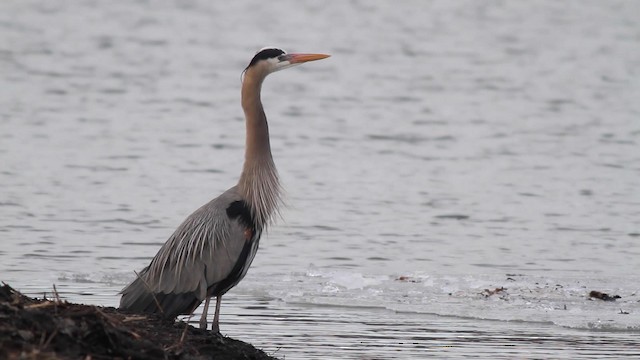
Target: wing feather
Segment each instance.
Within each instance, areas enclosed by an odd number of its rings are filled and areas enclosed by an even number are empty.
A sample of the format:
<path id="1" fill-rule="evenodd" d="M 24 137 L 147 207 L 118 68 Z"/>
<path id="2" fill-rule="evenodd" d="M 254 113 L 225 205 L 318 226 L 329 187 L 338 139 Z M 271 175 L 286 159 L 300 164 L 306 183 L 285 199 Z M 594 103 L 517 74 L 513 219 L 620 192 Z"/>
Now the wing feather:
<path id="1" fill-rule="evenodd" d="M 245 215 L 250 214 L 235 187 L 203 206 L 188 217 L 183 222 L 160 249 L 147 268 L 140 273 L 140 278 L 133 282 L 122 291 L 121 308 L 132 311 L 158 312 L 158 302 L 166 316 L 174 318 L 177 314 L 190 313 L 203 301 L 207 295 L 221 295 L 242 279 L 256 252 L 260 233 L 248 223 Z M 255 236 L 247 240 L 247 229 Z"/>
<path id="2" fill-rule="evenodd" d="M 196 292 L 199 299 L 203 299 L 206 295 L 202 289 L 207 288 L 229 276 L 240 256 L 247 240 L 243 236 L 245 226 L 236 220 L 230 219 L 226 212 L 229 204 L 242 199 L 231 189 L 194 212 L 180 225 L 159 251 L 152 261 L 145 275 L 145 280 L 151 287 L 153 292 L 166 293 L 177 293 Z"/>

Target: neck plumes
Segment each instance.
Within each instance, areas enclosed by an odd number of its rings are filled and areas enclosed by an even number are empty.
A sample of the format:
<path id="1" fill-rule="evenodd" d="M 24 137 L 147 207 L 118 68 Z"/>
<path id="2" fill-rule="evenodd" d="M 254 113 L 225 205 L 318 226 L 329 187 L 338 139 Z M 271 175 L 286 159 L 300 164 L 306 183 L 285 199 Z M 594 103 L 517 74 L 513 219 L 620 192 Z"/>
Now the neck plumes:
<path id="1" fill-rule="evenodd" d="M 242 86 L 242 105 L 246 119 L 246 146 L 244 168 L 238 184 L 239 191 L 251 208 L 253 218 L 256 225 L 262 228 L 269 223 L 281 202 L 281 190 L 275 165 L 271 153 L 267 120 L 260 98 L 261 87 L 264 76 L 257 75 L 249 70 L 245 74 Z"/>

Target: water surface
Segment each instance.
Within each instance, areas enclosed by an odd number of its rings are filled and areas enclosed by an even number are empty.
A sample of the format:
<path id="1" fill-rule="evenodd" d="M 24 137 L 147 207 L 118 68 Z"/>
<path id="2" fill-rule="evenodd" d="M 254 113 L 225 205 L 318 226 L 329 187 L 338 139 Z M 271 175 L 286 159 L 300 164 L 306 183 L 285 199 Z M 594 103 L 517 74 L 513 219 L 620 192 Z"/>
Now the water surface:
<path id="1" fill-rule="evenodd" d="M 290 51 L 330 53 L 332 58 L 275 74 L 265 82 L 263 99 L 270 122 L 273 152 L 288 197 L 282 218 L 261 240 L 261 249 L 246 279 L 224 298 L 222 331 L 285 358 L 347 358 L 486 357 L 617 358 L 637 354 L 640 319 L 638 284 L 640 245 L 640 151 L 640 26 L 637 21 L 640 4 L 633 1 L 541 1 L 534 3 L 483 1 L 359 1 L 319 4 L 304 1 L 211 3 L 207 2 L 50 2 L 37 0 L 0 3 L 0 278 L 30 295 L 50 292 L 53 282 L 68 300 L 113 306 L 118 304 L 117 292 L 135 276 L 187 214 L 237 182 L 243 158 L 244 122 L 239 104 L 240 74 L 257 48 L 274 44 Z M 590 300 L 587 295 L 592 289 L 622 296 L 616 303 Z M 506 289 L 489 297 L 484 290 Z"/>

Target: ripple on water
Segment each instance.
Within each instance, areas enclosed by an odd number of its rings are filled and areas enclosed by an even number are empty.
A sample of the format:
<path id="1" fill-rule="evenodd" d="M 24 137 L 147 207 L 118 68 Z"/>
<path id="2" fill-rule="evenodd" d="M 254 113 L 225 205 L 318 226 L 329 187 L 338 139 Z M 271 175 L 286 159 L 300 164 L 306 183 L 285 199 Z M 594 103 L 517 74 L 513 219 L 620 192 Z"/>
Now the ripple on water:
<path id="1" fill-rule="evenodd" d="M 638 82 L 629 80 L 629 64 L 637 63 L 637 7 L 636 2 L 584 0 L 580 4 L 547 0 L 532 2 L 386 2 L 382 1 L 336 2 L 318 5 L 288 0 L 268 4 L 280 16 L 281 26 L 268 26 L 267 15 L 251 10 L 258 2 L 194 3 L 189 6 L 148 2 L 92 2 L 85 6 L 65 6 L 61 1 L 0 1 L 2 39 L 0 82 L 10 91 L 0 91 L 0 188 L 1 274 L 18 288 L 51 293 L 51 282 L 71 300 L 117 305 L 119 290 L 150 260 L 171 230 L 211 192 L 237 180 L 243 156 L 244 136 L 242 111 L 239 105 L 239 78 L 257 38 L 230 31 L 236 19 L 248 17 L 247 29 L 304 51 L 302 43 L 315 43 L 333 58 L 271 77 L 264 91 L 274 154 L 293 209 L 264 236 L 263 246 L 245 280 L 224 297 L 222 319 L 225 331 L 289 359 L 423 357 L 560 358 L 623 358 L 638 355 L 638 252 L 637 180 Z M 622 295 L 618 302 L 589 301 L 584 294 L 591 289 Z M 89 274 L 77 280 L 54 275 L 101 268 L 113 274 Z M 499 296 L 480 295 L 500 287 L 508 289 Z M 282 28 L 305 29 L 283 37 Z M 503 277 L 504 269 L 523 276 Z M 319 266 L 306 274 L 310 262 Z"/>

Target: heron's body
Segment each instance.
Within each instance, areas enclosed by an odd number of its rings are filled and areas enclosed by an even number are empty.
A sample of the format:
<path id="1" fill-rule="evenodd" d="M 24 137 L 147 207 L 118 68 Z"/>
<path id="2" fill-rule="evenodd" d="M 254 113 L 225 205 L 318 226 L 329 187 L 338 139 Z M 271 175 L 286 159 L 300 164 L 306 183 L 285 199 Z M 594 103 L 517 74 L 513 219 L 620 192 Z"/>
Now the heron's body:
<path id="1" fill-rule="evenodd" d="M 210 298 L 214 295 L 217 299 L 212 331 L 218 331 L 218 320 L 221 297 L 244 277 L 257 252 L 261 235 L 278 209 L 282 197 L 276 169 L 271 154 L 267 121 L 260 98 L 262 82 L 269 73 L 300 63 L 325 58 L 327 55 L 286 54 L 280 49 L 262 49 L 253 59 L 245 71 L 242 89 L 242 106 L 245 113 L 247 133 L 244 168 L 238 184 L 192 213 L 176 230 L 158 252 L 149 265 L 139 273 L 137 278 L 123 290 L 120 305 L 121 309 L 137 312 L 161 313 L 169 319 L 181 314 L 190 314 L 206 299 L 205 306 L 200 322 L 200 327 L 206 327 L 206 317 Z"/>
<path id="2" fill-rule="evenodd" d="M 233 187 L 191 214 L 176 230 L 155 256 L 150 265 L 141 272 L 136 280 L 124 290 L 120 307 L 141 312 L 161 312 L 165 317 L 173 318 L 181 314 L 190 314 L 206 297 L 222 295 L 243 278 L 256 254 L 262 229 L 253 223 L 248 206 L 239 193 L 237 187 Z"/>

